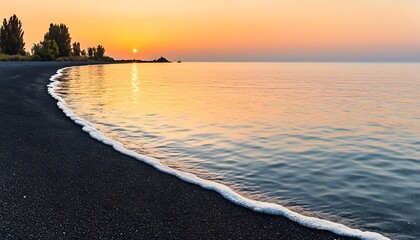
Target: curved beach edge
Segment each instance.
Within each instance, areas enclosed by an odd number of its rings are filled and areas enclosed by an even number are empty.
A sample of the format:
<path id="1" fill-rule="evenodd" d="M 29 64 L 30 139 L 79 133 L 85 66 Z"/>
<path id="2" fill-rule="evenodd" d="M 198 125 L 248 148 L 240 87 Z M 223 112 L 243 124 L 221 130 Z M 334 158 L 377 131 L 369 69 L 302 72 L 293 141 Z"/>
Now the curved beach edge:
<path id="1" fill-rule="evenodd" d="M 358 229 L 354 229 L 341 224 L 318 218 L 305 216 L 301 214 L 292 211 L 278 204 L 258 201 L 249 199 L 237 193 L 227 186 L 219 183 L 203 179 L 193 174 L 180 171 L 164 165 L 157 159 L 144 155 L 135 152 L 127 149 L 119 142 L 110 139 L 105 136 L 88 121 L 74 114 L 67 105 L 63 98 L 57 95 L 54 91 L 58 88 L 59 80 L 64 70 L 74 67 L 66 67 L 58 70 L 50 79 L 51 83 L 47 85 L 48 92 L 53 98 L 57 100 L 57 107 L 62 110 L 66 116 L 82 127 L 82 130 L 86 132 L 93 138 L 107 145 L 111 146 L 117 151 L 125 155 L 129 156 L 152 166 L 159 171 L 172 175 L 186 182 L 197 185 L 205 189 L 212 190 L 220 194 L 222 197 L 235 204 L 252 210 L 256 212 L 261 213 L 283 216 L 306 227 L 316 229 L 329 231 L 339 235 L 369 240 L 383 240 L 390 239 L 376 232 L 363 231 Z"/>

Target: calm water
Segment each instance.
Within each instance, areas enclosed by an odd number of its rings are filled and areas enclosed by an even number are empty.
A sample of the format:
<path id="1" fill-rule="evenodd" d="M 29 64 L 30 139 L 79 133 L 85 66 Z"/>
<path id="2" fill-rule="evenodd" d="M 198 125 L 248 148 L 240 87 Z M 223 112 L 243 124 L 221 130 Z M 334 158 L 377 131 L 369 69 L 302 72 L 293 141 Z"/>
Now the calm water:
<path id="1" fill-rule="evenodd" d="M 89 66 L 73 68 L 66 71 L 57 93 L 63 97 L 75 114 L 91 122 L 107 136 L 123 143 L 127 148 L 157 158 L 166 165 L 188 172 L 194 173 L 203 178 L 221 182 L 250 198 L 282 204 L 298 212 L 342 223 L 352 227 L 381 233 L 391 238 L 404 239 L 420 239 L 420 64 L 330 63 L 176 63 L 170 64 L 128 64 Z"/>

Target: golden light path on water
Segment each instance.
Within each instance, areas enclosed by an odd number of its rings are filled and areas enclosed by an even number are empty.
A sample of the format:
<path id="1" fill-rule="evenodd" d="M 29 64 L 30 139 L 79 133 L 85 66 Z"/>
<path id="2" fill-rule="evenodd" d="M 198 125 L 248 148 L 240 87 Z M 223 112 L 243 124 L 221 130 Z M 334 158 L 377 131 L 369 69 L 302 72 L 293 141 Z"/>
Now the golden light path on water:
<path id="1" fill-rule="evenodd" d="M 139 84 L 137 70 L 137 64 L 133 64 L 132 71 L 132 82 L 131 87 L 132 85 L 132 94 L 133 104 L 137 104 L 138 95 L 139 91 Z"/>

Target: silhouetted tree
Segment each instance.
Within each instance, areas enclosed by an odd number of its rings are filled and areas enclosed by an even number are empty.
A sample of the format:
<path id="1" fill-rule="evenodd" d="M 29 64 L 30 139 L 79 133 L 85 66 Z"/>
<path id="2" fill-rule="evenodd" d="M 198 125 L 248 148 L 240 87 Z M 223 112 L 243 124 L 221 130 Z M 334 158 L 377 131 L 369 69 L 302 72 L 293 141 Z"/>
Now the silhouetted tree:
<path id="1" fill-rule="evenodd" d="M 67 26 L 63 24 L 50 24 L 49 30 L 45 35 L 44 39 L 47 40 L 54 40 L 57 44 L 59 48 L 60 57 L 65 57 L 70 56 L 71 52 L 71 39 L 69 31 Z"/>
<path id="2" fill-rule="evenodd" d="M 101 59 L 103 58 L 105 53 L 105 49 L 102 45 L 98 45 L 98 47 L 96 49 L 96 53 L 95 58 L 97 59 Z"/>
<path id="3" fill-rule="evenodd" d="M 94 56 L 94 51 L 95 53 L 94 48 L 90 47 L 89 47 L 88 48 L 88 57 L 93 58 Z"/>
<path id="4" fill-rule="evenodd" d="M 23 38 L 24 33 L 22 29 L 22 24 L 16 15 L 10 17 L 9 22 L 5 18 L 1 27 L 0 28 L 0 48 L 2 53 L 7 54 L 14 55 L 18 54 L 25 55 L 24 45 L 25 45 Z"/>
<path id="5" fill-rule="evenodd" d="M 93 55 L 94 58 L 96 58 L 97 54 L 97 49 L 94 47 L 92 47 Z"/>
<path id="6" fill-rule="evenodd" d="M 59 50 L 58 44 L 53 40 L 45 40 L 37 44 L 34 44 L 31 50 L 33 55 L 34 55 L 34 59 L 38 60 L 36 59 L 47 61 L 55 60 L 60 55 Z"/>
<path id="7" fill-rule="evenodd" d="M 86 50 L 82 50 L 81 53 L 82 56 L 86 56 Z"/>
<path id="8" fill-rule="evenodd" d="M 72 48 L 73 56 L 79 56 L 81 55 L 80 42 L 74 42 L 72 46 L 73 46 Z"/>

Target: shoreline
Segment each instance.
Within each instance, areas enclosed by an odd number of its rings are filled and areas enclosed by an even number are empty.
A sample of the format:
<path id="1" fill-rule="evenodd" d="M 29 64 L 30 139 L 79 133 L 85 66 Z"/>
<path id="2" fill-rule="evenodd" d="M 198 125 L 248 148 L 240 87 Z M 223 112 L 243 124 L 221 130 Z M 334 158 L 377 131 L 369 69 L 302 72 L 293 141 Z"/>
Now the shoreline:
<path id="1" fill-rule="evenodd" d="M 51 76 L 50 80 L 53 82 L 48 85 L 48 91 L 51 96 L 58 101 L 57 106 L 63 111 L 65 115 L 71 119 L 77 124 L 81 126 L 83 131 L 87 132 L 92 138 L 96 140 L 112 147 L 118 152 L 131 157 L 139 161 L 147 164 L 162 172 L 172 175 L 184 181 L 218 193 L 227 200 L 237 205 L 251 210 L 257 212 L 265 214 L 270 214 L 287 218 L 304 226 L 314 229 L 327 230 L 339 235 L 364 239 L 389 239 L 375 232 L 365 232 L 358 229 L 352 229 L 342 224 L 314 217 L 310 217 L 294 212 L 283 206 L 278 204 L 253 200 L 245 197 L 239 194 L 227 186 L 216 182 L 203 179 L 193 174 L 174 169 L 166 166 L 157 159 L 144 155 L 135 152 L 127 149 L 119 142 L 106 137 L 103 133 L 96 129 L 92 123 L 74 114 L 70 109 L 66 107 L 67 103 L 55 93 L 55 87 L 59 82 L 62 72 L 73 67 L 67 67 L 59 69 L 55 75 Z"/>
<path id="2" fill-rule="evenodd" d="M 66 117 L 47 93 L 46 88 L 50 78 L 57 70 L 65 67 L 93 64 L 81 62 L 35 63 L 26 64 L 21 63 L 0 63 L 0 116 L 0 127 L 6 132 L 0 136 L 5 146 L 0 147 L 1 169 L 0 181 L 2 194 L 0 200 L 0 238 L 12 239 L 29 237 L 38 238 L 68 238 L 85 236 L 111 238 L 243 238 L 288 239 L 350 239 L 326 231 L 308 228 L 281 216 L 259 213 L 232 203 L 214 191 L 221 186 L 212 187 L 208 190 L 181 180 L 174 176 L 162 172 L 140 161 L 133 161 L 136 156 L 132 152 L 127 156 L 117 152 L 125 152 L 121 146 L 114 145 L 115 150 L 101 142 L 95 141 L 70 119 Z M 93 128 L 84 127 L 84 131 L 89 132 L 92 137 L 101 137 Z M 83 120 L 73 116 L 73 120 L 77 120 L 79 125 Z M 246 206 L 248 202 L 241 202 Z"/>

